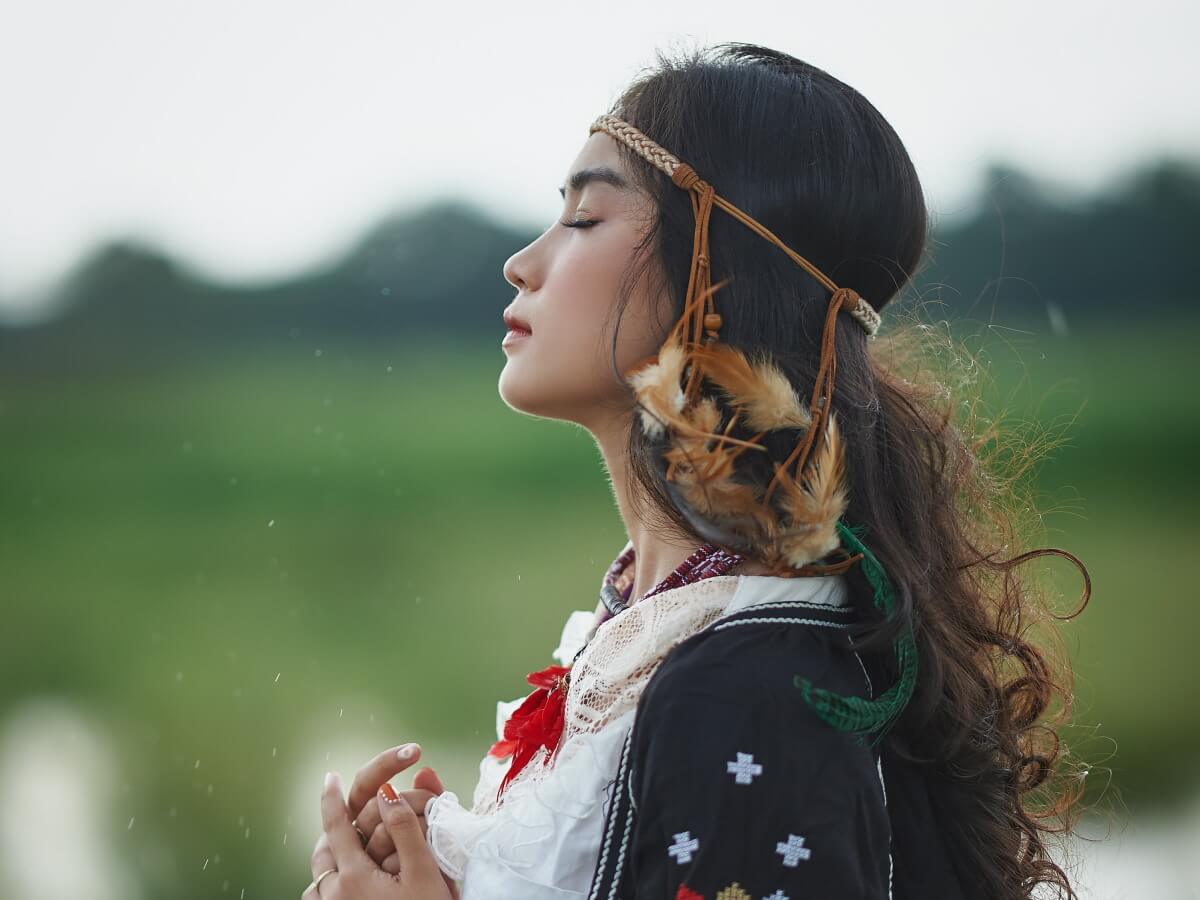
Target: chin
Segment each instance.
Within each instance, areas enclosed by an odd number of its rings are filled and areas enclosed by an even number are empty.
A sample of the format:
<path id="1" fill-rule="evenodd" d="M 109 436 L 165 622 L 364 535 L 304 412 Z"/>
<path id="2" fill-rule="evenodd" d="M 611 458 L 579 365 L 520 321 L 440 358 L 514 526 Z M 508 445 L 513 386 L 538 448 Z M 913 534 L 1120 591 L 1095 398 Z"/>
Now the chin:
<path id="1" fill-rule="evenodd" d="M 540 415 L 540 409 L 545 406 L 545 398 L 541 396 L 538 388 L 540 379 L 529 377 L 528 373 L 522 373 L 520 364 L 510 360 L 500 374 L 497 387 L 500 396 L 504 403 L 514 410 L 532 415 Z"/>

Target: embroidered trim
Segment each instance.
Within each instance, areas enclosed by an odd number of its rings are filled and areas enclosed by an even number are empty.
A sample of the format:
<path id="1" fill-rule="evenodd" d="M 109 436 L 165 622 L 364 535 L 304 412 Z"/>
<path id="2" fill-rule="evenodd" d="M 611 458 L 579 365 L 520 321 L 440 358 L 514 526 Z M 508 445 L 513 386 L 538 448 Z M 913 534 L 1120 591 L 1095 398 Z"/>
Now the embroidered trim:
<path id="1" fill-rule="evenodd" d="M 893 882 L 894 864 L 891 835 L 889 830 L 888 860 L 889 864 L 888 887 L 888 900 L 893 900 Z M 877 768 L 885 810 L 887 809 L 887 799 L 886 788 L 882 768 L 882 752 L 876 756 Z M 870 678 L 864 662 L 857 651 L 853 651 L 855 657 L 858 661 L 867 684 L 869 696 L 872 700 L 874 696 L 873 683 Z"/>
<path id="2" fill-rule="evenodd" d="M 836 614 L 850 614 L 854 612 L 854 608 L 849 603 L 842 603 L 838 604 L 799 600 L 791 601 L 766 601 L 741 607 L 728 614 L 730 616 L 736 615 L 749 611 L 766 608 L 786 608 L 799 607 L 830 612 Z"/>
<path id="3" fill-rule="evenodd" d="M 609 809 L 605 825 L 605 836 L 597 867 L 587 900 L 596 900 L 607 883 L 609 889 L 606 900 L 613 900 L 616 896 L 624 870 L 623 864 L 635 817 L 629 808 L 622 809 L 622 792 L 617 789 L 614 793 L 614 801 Z M 626 735 L 615 780 L 619 786 L 623 783 L 628 786 L 628 797 L 632 799 L 632 779 L 628 777 L 630 749 L 634 730 L 632 726 Z M 623 818 L 624 826 L 618 856 L 611 867 L 606 867 L 614 833 L 617 825 Z"/>
<path id="4" fill-rule="evenodd" d="M 893 859 L 891 849 L 891 835 L 889 830 L 889 835 L 888 858 L 889 865 L 888 884 L 888 899 L 892 900 L 893 894 Z M 885 810 L 887 812 L 887 797 L 882 770 L 882 753 L 877 758 L 877 771 L 879 775 Z"/>
<path id="5" fill-rule="evenodd" d="M 848 623 L 830 622 L 818 619 L 783 617 L 755 617 L 725 622 L 711 626 L 712 630 L 719 630 L 736 625 L 747 624 L 755 624 L 769 622 L 783 622 L 797 624 L 812 625 L 840 629 L 848 627 Z"/>

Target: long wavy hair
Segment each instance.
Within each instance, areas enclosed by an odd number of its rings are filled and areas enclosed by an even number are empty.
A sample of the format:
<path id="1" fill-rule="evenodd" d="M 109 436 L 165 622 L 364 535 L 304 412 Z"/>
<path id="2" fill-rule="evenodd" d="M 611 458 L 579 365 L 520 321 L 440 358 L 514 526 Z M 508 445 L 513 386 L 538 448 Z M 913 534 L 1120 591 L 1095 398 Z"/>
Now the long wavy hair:
<path id="1" fill-rule="evenodd" d="M 837 376 L 833 404 L 844 440 L 849 499 L 845 522 L 866 528 L 864 539 L 894 583 L 896 613 L 855 637 L 860 651 L 885 650 L 902 627 L 912 627 L 920 659 L 918 688 L 886 739 L 890 750 L 917 764 L 933 766 L 961 792 L 954 832 L 963 843 L 957 861 L 981 898 L 1027 898 L 1039 883 L 1074 898 L 1067 874 L 1049 855 L 1048 834 L 1070 832 L 1083 787 L 1059 741 L 1059 728 L 1070 717 L 1071 671 L 1057 629 L 1048 590 L 1017 574 L 1018 565 L 1051 553 L 1077 563 L 1090 593 L 1087 568 L 1068 552 L 1053 547 L 1014 553 L 1040 521 L 1027 480 L 1033 462 L 1055 443 L 1044 434 L 1031 438 L 989 416 L 980 398 L 983 369 L 947 331 L 898 312 L 872 343 L 848 319 L 837 329 Z M 658 51 L 656 65 L 639 74 L 609 108 L 689 164 L 725 198 L 754 217 L 832 278 L 882 308 L 912 279 L 925 252 L 929 226 L 923 191 L 908 153 L 892 127 L 860 93 L 824 71 L 787 54 L 752 44 L 728 43 L 671 55 Z M 770 355 L 803 397 L 811 393 L 829 292 L 777 248 L 718 210 L 709 222 L 712 280 L 731 279 L 715 296 L 724 343 Z M 688 278 L 695 220 L 688 195 L 621 143 L 618 150 L 657 210 L 628 270 L 614 312 L 613 373 L 621 318 L 639 278 L 648 274 L 656 290 L 676 304 L 661 334 L 678 318 Z M 665 530 L 696 537 L 662 481 L 656 445 L 634 416 L 627 450 L 640 514 Z M 742 455 L 740 478 L 764 485 L 793 445 L 778 431 L 764 453 Z M 852 596 L 867 616 L 873 611 L 871 588 L 855 567 L 847 574 Z"/>

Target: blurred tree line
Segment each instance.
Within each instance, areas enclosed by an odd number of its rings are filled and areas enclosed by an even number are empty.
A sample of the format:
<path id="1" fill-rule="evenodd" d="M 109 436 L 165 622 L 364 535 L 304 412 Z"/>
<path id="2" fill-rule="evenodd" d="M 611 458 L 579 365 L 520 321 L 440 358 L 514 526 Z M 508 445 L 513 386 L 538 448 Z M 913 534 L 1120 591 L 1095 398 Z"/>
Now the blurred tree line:
<path id="1" fill-rule="evenodd" d="M 218 342 L 251 342 L 290 337 L 387 337 L 440 332 L 460 336 L 499 334 L 499 312 L 514 294 L 500 273 L 505 259 L 537 235 L 493 220 L 461 201 L 448 200 L 384 219 L 365 233 L 338 262 L 263 286 L 219 284 L 201 277 L 159 249 L 140 241 L 116 241 L 97 249 L 63 277 L 51 300 L 62 314 L 37 326 L 0 326 L 0 366 L 30 372 L 49 367 L 137 367 Z M 913 289 L 942 303 L 948 316 L 959 313 L 991 321 L 1001 309 L 1007 322 L 1017 318 L 1058 327 L 1065 322 L 1149 309 L 1158 315 L 1192 304 L 1200 273 L 1200 256 L 1191 245 L 1200 230 L 1200 165 L 1168 157 L 1132 171 L 1092 195 L 1077 197 L 1006 164 L 989 164 L 976 208 L 948 223 L 936 223 L 926 261 Z"/>

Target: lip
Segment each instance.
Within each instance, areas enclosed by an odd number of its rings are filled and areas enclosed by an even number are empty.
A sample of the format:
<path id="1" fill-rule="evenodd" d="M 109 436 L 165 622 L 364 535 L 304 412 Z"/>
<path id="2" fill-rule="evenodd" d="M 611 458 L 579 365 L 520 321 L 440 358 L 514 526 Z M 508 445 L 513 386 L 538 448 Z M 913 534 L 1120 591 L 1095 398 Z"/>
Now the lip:
<path id="1" fill-rule="evenodd" d="M 528 323 L 513 313 L 511 308 L 506 308 L 503 313 L 503 320 L 510 331 L 516 331 L 528 333 L 533 332 Z"/>
<path id="2" fill-rule="evenodd" d="M 502 341 L 502 346 L 508 346 L 523 341 L 531 336 L 531 332 L 520 328 L 513 328 L 506 333 Z"/>

